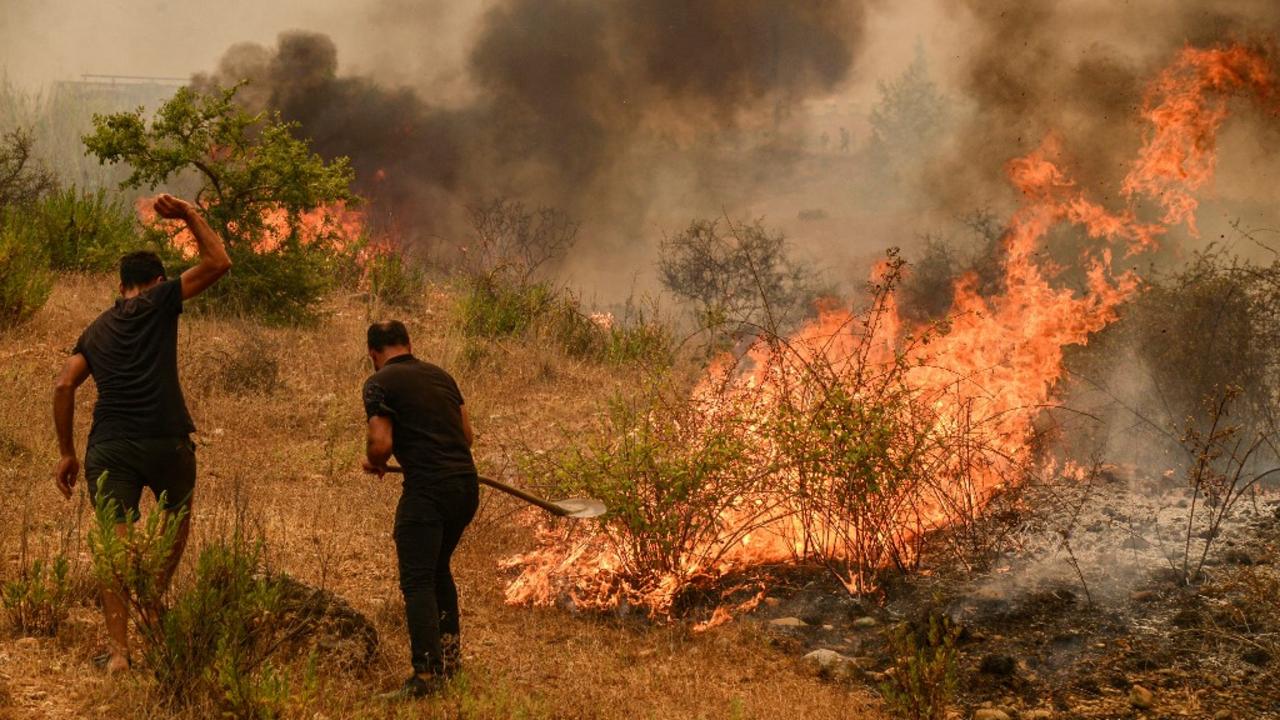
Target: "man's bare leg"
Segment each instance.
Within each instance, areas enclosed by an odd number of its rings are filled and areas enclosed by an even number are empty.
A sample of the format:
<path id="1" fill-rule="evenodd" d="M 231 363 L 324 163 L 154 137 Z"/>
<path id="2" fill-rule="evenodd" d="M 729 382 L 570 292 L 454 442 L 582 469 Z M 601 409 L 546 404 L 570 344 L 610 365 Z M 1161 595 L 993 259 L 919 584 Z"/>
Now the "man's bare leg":
<path id="1" fill-rule="evenodd" d="M 109 657 L 106 667 L 107 672 L 113 674 L 127 670 L 129 666 L 128 627 L 128 618 L 125 602 L 119 593 L 104 585 L 101 589 L 101 599 L 109 642 Z M 115 526 L 116 535 L 121 538 L 126 537 L 128 528 L 126 524 L 120 523 Z"/>

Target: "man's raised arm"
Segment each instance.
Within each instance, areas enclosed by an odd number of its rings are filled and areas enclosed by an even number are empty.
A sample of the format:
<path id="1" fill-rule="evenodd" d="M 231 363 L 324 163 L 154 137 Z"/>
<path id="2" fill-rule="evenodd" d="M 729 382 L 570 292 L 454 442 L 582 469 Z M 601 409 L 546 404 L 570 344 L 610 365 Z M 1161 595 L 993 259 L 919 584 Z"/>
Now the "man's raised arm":
<path id="1" fill-rule="evenodd" d="M 60 458 L 55 470 L 55 481 L 59 490 L 65 497 L 69 498 L 79 473 L 79 463 L 74 442 L 74 415 L 76 390 L 91 373 L 84 355 L 76 354 L 68 358 L 56 381 L 53 402 L 54 421 L 59 444 Z"/>
<path id="2" fill-rule="evenodd" d="M 212 285 L 230 269 L 231 261 L 222 239 L 208 224 L 193 204 L 163 193 L 156 200 L 155 207 L 157 214 L 166 219 L 183 220 L 195 239 L 200 260 L 198 264 L 182 273 L 181 278 L 183 300 L 194 297 Z"/>

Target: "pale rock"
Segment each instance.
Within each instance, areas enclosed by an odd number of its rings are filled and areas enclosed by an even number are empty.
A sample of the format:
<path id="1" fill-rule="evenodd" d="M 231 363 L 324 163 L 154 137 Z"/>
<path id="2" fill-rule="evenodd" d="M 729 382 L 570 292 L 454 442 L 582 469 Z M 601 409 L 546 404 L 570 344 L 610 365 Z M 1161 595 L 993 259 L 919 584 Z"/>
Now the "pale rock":
<path id="1" fill-rule="evenodd" d="M 818 675 L 823 677 L 840 678 L 847 678 L 853 676 L 858 668 L 858 664 L 856 660 L 829 649 L 819 649 L 806 654 L 802 659 L 806 666 Z"/>
<path id="2" fill-rule="evenodd" d="M 1130 703 L 1136 708 L 1141 709 L 1148 709 L 1153 705 L 1154 699 L 1153 692 L 1139 685 L 1134 685 L 1131 689 L 1129 696 Z"/>
<path id="3" fill-rule="evenodd" d="M 859 628 L 869 628 L 877 626 L 879 624 L 877 620 L 870 616 L 863 616 L 854 621 L 853 626 Z"/>
<path id="4" fill-rule="evenodd" d="M 785 617 L 781 618 L 777 618 L 769 621 L 769 625 L 776 627 L 787 628 L 795 628 L 808 627 L 808 623 L 796 617 Z"/>

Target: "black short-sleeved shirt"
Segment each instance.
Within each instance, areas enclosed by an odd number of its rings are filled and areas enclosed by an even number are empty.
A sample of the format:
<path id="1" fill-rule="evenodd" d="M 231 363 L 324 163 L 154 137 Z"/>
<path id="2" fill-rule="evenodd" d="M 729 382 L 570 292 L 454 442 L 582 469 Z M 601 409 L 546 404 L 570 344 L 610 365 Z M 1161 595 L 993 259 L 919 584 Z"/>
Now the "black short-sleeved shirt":
<path id="1" fill-rule="evenodd" d="M 195 430 L 178 379 L 177 356 L 178 317 L 183 309 L 181 279 L 164 282 L 130 299 L 118 299 L 113 307 L 104 312 L 82 333 L 72 352 L 84 355 L 99 390 L 88 444 L 114 439 L 184 437 Z"/>
<path id="2" fill-rule="evenodd" d="M 380 416 L 391 418 L 393 426 L 393 454 L 405 471 L 406 481 L 431 482 L 440 478 L 474 475 L 476 470 L 462 424 L 463 397 L 454 379 L 443 369 L 415 358 L 411 355 L 401 355 L 391 359 L 364 383 L 363 398 L 367 417 Z"/>

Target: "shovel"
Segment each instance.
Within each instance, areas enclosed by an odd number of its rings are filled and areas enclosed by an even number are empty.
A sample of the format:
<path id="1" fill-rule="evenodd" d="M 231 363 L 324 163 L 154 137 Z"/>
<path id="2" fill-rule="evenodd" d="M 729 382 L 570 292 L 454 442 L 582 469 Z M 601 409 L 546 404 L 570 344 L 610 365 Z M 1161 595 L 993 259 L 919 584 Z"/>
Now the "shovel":
<path id="1" fill-rule="evenodd" d="M 523 500 L 559 517 L 578 519 L 594 518 L 604 514 L 607 509 L 602 501 L 592 498 L 571 498 L 553 501 L 549 501 L 504 483 L 480 475 L 478 479 L 480 483 Z M 386 473 L 403 474 L 403 468 L 395 466 L 387 466 Z"/>

